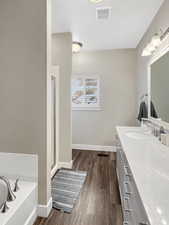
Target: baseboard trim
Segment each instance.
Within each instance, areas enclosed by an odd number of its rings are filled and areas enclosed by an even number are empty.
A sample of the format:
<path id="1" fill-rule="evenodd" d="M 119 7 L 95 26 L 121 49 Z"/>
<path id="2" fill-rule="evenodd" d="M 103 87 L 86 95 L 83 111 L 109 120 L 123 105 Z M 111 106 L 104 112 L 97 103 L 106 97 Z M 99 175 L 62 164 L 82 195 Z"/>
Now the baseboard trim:
<path id="1" fill-rule="evenodd" d="M 58 168 L 66 168 L 71 169 L 73 164 L 73 160 L 69 161 L 71 162 L 59 162 L 58 164 Z"/>
<path id="2" fill-rule="evenodd" d="M 93 145 L 77 144 L 73 144 L 72 147 L 72 149 L 78 150 L 82 150 L 97 151 L 102 151 L 106 152 L 104 151 L 111 152 L 116 152 L 116 147 L 114 146 L 109 146 Z"/>
<path id="3" fill-rule="evenodd" d="M 37 212 L 39 213 L 37 213 L 39 217 L 42 217 L 47 218 L 49 215 L 51 211 L 52 207 L 52 199 L 51 197 L 47 205 L 38 205 L 38 209 Z"/>
<path id="4" fill-rule="evenodd" d="M 37 218 L 37 208 L 36 206 L 33 210 L 24 224 L 25 225 L 33 225 L 35 222 Z"/>

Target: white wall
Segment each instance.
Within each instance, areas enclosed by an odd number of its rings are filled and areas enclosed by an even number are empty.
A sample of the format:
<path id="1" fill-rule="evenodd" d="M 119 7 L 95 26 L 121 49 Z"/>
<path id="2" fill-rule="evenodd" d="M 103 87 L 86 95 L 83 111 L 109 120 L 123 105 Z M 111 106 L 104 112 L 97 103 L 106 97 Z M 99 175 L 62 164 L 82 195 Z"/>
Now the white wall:
<path id="1" fill-rule="evenodd" d="M 113 144 L 113 141 L 115 133 L 115 126 L 120 125 L 135 125 L 136 121 L 136 50 L 110 50 L 104 51 L 86 52 L 82 52 L 78 54 L 74 54 L 73 59 L 73 74 L 88 75 L 97 75 L 100 77 L 101 87 L 101 93 L 102 111 L 73 111 L 73 121 L 72 125 L 73 129 L 73 144 L 98 145 L 108 146 Z"/>
<path id="2" fill-rule="evenodd" d="M 50 194 L 50 182 L 48 179 L 48 157 L 46 137 L 46 106 L 47 108 L 46 93 L 47 57 L 47 0 L 17 0 L 13 1 L 9 0 L 1 0 L 0 3 L 0 109 L 0 151 L 7 152 L 32 154 L 38 154 L 39 158 L 39 204 L 47 204 Z"/>
<path id="3" fill-rule="evenodd" d="M 137 52 L 138 56 L 137 55 L 138 60 L 137 65 L 137 101 L 139 104 L 139 97 L 148 92 L 147 71 L 147 64 L 149 60 L 149 57 L 142 57 L 141 54 L 143 49 L 151 39 L 154 34 L 160 31 L 161 28 L 164 32 L 169 26 L 169 1 L 167 0 L 165 0 L 165 1 L 161 7 L 145 35 L 144 36 L 141 41 L 137 48 Z"/>
<path id="4" fill-rule="evenodd" d="M 60 124 L 60 130 L 59 137 L 60 135 L 59 146 L 59 161 L 62 162 L 67 162 L 69 163 L 72 159 L 72 150 L 71 146 L 72 144 L 72 140 L 71 109 L 71 85 L 72 63 L 72 37 L 71 33 L 61 33 L 57 34 L 53 34 L 52 39 L 52 64 L 55 65 L 59 65 L 60 69 L 60 108 L 59 112 Z"/>

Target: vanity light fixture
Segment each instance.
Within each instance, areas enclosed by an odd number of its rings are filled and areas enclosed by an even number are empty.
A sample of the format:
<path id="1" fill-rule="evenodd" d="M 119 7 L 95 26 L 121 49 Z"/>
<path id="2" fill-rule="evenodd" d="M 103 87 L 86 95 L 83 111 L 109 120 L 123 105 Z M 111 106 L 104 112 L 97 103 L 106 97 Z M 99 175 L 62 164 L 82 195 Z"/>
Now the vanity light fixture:
<path id="1" fill-rule="evenodd" d="M 75 53 L 79 53 L 81 49 L 83 46 L 84 45 L 80 42 L 76 42 L 76 41 L 72 43 L 72 52 Z"/>
<path id="2" fill-rule="evenodd" d="M 147 46 L 143 49 L 142 56 L 149 56 L 153 54 L 158 47 L 159 47 L 163 40 L 169 36 L 169 28 L 164 32 L 162 32 L 162 30 L 158 33 L 154 34 L 154 35 L 151 40 L 151 42 L 147 44 Z"/>
<path id="3" fill-rule="evenodd" d="M 157 48 L 158 48 L 161 43 L 162 42 L 161 37 L 160 35 L 156 33 L 152 38 L 150 43 L 148 43 L 146 47 L 144 49 L 142 53 L 142 56 L 148 56 L 152 55 Z"/>

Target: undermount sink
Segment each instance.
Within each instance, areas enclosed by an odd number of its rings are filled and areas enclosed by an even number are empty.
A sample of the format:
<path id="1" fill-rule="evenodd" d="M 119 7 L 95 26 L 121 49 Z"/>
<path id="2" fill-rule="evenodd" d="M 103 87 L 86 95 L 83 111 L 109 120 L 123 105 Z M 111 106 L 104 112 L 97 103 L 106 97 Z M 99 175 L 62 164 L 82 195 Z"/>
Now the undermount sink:
<path id="1" fill-rule="evenodd" d="M 150 138 L 150 134 L 146 133 L 136 132 L 127 132 L 126 135 L 127 136 L 130 138 L 137 139 L 146 139 Z"/>

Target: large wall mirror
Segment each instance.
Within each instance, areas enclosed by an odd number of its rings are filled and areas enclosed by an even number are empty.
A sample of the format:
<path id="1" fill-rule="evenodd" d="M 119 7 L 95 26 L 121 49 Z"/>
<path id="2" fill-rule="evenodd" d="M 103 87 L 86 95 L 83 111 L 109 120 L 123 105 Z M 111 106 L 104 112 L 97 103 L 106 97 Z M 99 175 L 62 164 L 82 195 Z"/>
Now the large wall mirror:
<path id="1" fill-rule="evenodd" d="M 157 118 L 157 117 L 163 120 L 164 121 L 169 122 L 169 49 L 165 51 L 166 52 L 159 57 L 150 64 L 150 93 L 151 99 L 150 97 L 151 102 L 151 106 L 149 103 L 149 107 L 151 110 L 155 110 L 155 112 L 154 113 L 150 113 L 152 114 L 151 117 Z M 154 107 L 154 109 L 151 108 Z"/>

